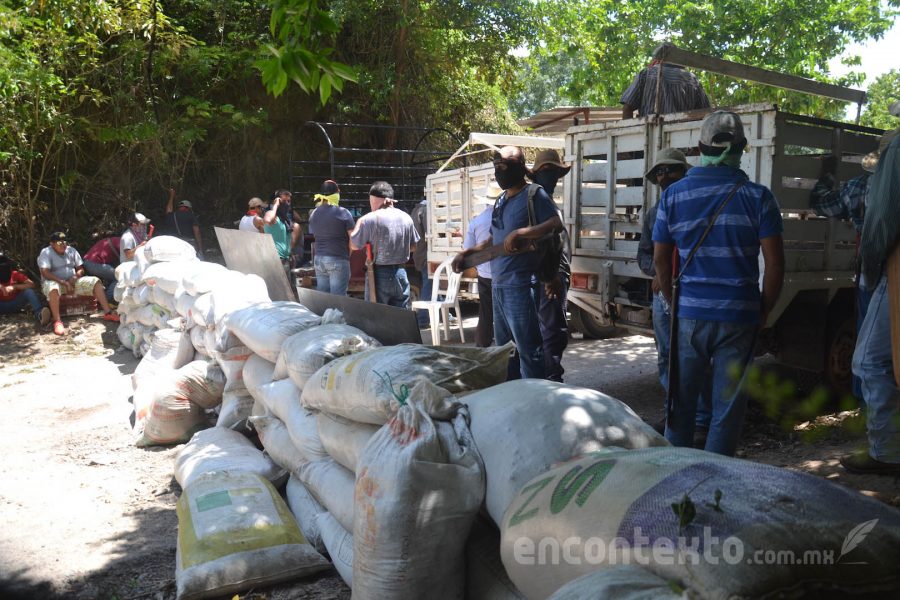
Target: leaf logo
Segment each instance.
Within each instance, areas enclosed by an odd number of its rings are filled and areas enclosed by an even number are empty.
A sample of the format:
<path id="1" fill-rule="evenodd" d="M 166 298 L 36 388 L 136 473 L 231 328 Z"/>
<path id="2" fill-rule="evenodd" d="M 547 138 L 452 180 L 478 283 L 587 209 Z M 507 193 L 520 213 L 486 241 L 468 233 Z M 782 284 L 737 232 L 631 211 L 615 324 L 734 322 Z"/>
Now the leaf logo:
<path id="1" fill-rule="evenodd" d="M 847 535 L 842 545 L 841 553 L 836 562 L 840 562 L 841 558 L 856 548 L 876 526 L 878 519 L 874 519 L 862 523 L 852 529 Z"/>

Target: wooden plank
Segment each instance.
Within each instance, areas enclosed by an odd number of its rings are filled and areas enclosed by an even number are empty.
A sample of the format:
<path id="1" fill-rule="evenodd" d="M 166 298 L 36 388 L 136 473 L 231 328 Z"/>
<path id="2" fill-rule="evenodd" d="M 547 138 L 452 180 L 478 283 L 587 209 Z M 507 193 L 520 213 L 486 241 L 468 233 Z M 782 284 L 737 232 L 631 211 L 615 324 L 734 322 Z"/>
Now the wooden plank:
<path id="1" fill-rule="evenodd" d="M 581 207 L 604 207 L 608 206 L 609 191 L 605 188 L 597 187 L 582 187 L 580 202 Z"/>
<path id="2" fill-rule="evenodd" d="M 822 162 L 820 157 L 807 155 L 789 155 L 785 156 L 780 156 L 774 161 L 775 169 L 774 177 L 795 177 L 817 179 L 821 171 Z"/>
<path id="3" fill-rule="evenodd" d="M 595 162 L 582 166 L 581 178 L 583 183 L 607 182 L 609 167 L 608 162 Z"/>
<path id="4" fill-rule="evenodd" d="M 721 74 L 740 79 L 752 81 L 786 89 L 857 103 L 865 103 L 867 97 L 864 91 L 816 81 L 793 75 L 786 74 L 704 55 L 681 49 L 671 44 L 663 44 L 655 54 L 654 58 L 675 64 Z"/>
<path id="5" fill-rule="evenodd" d="M 580 227 L 580 231 L 606 231 L 608 227 L 608 220 L 606 214 L 582 214 L 581 218 Z"/>
<path id="6" fill-rule="evenodd" d="M 833 140 L 833 132 L 831 128 L 818 127 L 787 122 L 778 123 L 777 134 L 777 138 L 779 146 L 779 151 L 786 145 L 816 148 L 828 151 L 832 148 Z"/>
<path id="7" fill-rule="evenodd" d="M 644 188 L 641 186 L 631 186 L 629 187 L 617 187 L 615 190 L 616 203 L 614 204 L 618 207 L 622 207 L 643 206 L 643 200 Z"/>
<path id="8" fill-rule="evenodd" d="M 824 243 L 830 235 L 836 243 L 856 243 L 856 233 L 854 227 L 849 223 L 822 217 L 811 217 L 806 219 L 783 219 L 784 231 L 783 236 L 785 241 L 816 241 Z"/>
<path id="9" fill-rule="evenodd" d="M 616 179 L 620 182 L 627 179 L 642 179 L 646 170 L 644 159 L 630 159 L 626 160 L 621 160 L 617 161 L 615 175 Z"/>
<path id="10" fill-rule="evenodd" d="M 783 212 L 791 210 L 809 210 L 809 189 L 793 189 L 785 186 L 773 185 L 772 190 L 778 204 Z"/>

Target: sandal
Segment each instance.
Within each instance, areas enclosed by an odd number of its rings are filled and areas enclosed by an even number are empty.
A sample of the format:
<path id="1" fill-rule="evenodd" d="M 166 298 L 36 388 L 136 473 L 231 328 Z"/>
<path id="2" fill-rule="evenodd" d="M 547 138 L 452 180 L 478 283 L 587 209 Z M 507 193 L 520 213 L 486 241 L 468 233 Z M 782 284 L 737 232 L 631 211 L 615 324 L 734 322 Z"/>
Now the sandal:
<path id="1" fill-rule="evenodd" d="M 62 336 L 68 332 L 62 322 L 58 320 L 54 322 L 53 327 L 53 331 L 55 335 Z"/>

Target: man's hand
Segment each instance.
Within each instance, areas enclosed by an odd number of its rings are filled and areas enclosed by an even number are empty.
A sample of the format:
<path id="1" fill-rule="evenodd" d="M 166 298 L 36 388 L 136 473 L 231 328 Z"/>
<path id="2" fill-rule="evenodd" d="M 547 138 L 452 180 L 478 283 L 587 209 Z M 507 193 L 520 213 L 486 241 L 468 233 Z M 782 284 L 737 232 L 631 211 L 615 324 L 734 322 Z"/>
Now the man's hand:
<path id="1" fill-rule="evenodd" d="M 454 272 L 457 273 L 463 272 L 461 267 L 463 259 L 472 251 L 468 250 L 463 250 L 454 257 L 451 263 L 451 267 Z"/>
<path id="2" fill-rule="evenodd" d="M 6 285 L 1 288 L 4 294 L 13 294 L 16 290 L 15 286 L 13 285 Z"/>
<path id="3" fill-rule="evenodd" d="M 504 240 L 504 249 L 507 254 L 514 254 L 522 251 L 525 249 L 519 247 L 519 239 L 525 230 L 523 229 L 517 229 L 510 232 Z"/>
<path id="4" fill-rule="evenodd" d="M 547 298 L 553 300 L 557 299 L 561 295 L 562 291 L 562 283 L 558 275 L 550 282 L 544 283 L 544 288 L 545 294 Z"/>
<path id="5" fill-rule="evenodd" d="M 64 282 L 66 294 L 70 295 L 74 293 L 75 288 L 75 284 L 76 278 L 72 278 Z"/>

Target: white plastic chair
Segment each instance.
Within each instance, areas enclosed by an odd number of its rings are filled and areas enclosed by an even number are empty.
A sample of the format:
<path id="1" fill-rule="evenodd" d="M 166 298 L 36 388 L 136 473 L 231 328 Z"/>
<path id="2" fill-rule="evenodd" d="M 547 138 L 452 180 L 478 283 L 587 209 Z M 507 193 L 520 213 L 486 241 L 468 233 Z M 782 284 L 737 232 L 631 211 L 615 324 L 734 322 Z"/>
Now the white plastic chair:
<path id="1" fill-rule="evenodd" d="M 449 311 L 451 307 L 455 309 L 461 342 L 465 343 L 462 318 L 458 298 L 458 294 L 462 273 L 454 273 L 451 267 L 452 257 L 440 264 L 434 273 L 431 300 L 419 300 L 411 303 L 412 310 L 424 309 L 428 310 L 432 341 L 432 345 L 440 345 L 439 325 L 442 319 L 445 342 L 449 340 Z M 448 283 L 446 290 L 440 290 L 440 283 L 444 276 Z M 444 296 L 444 300 L 437 300 L 440 295 Z"/>

